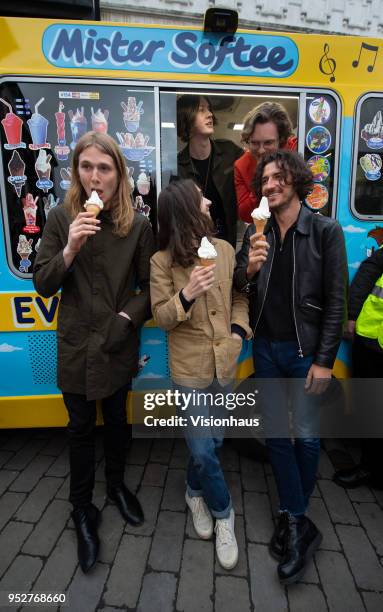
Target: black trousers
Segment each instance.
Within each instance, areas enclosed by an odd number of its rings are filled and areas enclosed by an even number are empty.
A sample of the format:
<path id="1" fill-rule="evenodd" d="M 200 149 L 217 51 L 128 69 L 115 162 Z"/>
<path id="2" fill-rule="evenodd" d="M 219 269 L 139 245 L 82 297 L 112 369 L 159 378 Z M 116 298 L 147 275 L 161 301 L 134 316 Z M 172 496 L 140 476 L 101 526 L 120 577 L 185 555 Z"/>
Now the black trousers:
<path id="1" fill-rule="evenodd" d="M 370 348 L 365 344 L 360 336 L 355 335 L 352 358 L 353 358 L 353 378 L 382 378 L 383 374 L 383 353 Z M 383 438 L 365 438 L 361 440 L 361 464 L 366 470 L 370 471 L 374 480 L 378 486 L 383 486 L 383 476 L 382 472 L 383 460 Z"/>
<path id="2" fill-rule="evenodd" d="M 70 494 L 69 499 L 74 507 L 83 507 L 91 503 L 95 477 L 95 439 L 96 401 L 87 401 L 85 395 L 74 394 L 64 392 L 63 397 L 69 416 L 68 428 L 70 455 Z M 102 401 L 102 409 L 104 424 L 105 475 L 108 487 L 119 486 L 123 483 L 127 446 L 131 436 L 131 428 L 127 425 L 126 412 L 126 406 L 127 394 L 131 387 L 130 383 Z"/>

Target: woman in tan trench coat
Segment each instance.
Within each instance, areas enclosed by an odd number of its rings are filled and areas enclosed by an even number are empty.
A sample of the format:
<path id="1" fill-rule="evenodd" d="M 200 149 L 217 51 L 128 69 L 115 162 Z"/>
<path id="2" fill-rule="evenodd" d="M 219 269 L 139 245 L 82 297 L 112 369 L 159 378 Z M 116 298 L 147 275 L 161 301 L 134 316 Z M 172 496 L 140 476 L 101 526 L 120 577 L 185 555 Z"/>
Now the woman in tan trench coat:
<path id="1" fill-rule="evenodd" d="M 143 522 L 143 513 L 137 498 L 124 486 L 124 468 L 129 431 L 126 420 L 126 401 L 131 379 L 138 371 L 139 329 L 150 312 L 149 287 L 149 263 L 153 250 L 153 235 L 148 221 L 133 211 L 124 159 L 115 141 L 107 135 L 90 131 L 80 139 L 74 151 L 72 165 L 72 182 L 63 205 L 52 210 L 47 220 L 34 269 L 35 290 L 47 298 L 61 289 L 61 299 L 57 325 L 58 347 L 58 381 L 69 416 L 68 428 L 70 448 L 70 500 L 73 505 L 72 516 L 76 527 L 80 566 L 86 573 L 97 560 L 99 545 L 97 530 L 101 512 L 92 504 L 95 471 L 94 444 L 94 430 L 96 415 L 96 400 L 103 400 L 105 467 L 108 497 L 117 504 L 124 519 L 135 525 Z M 104 205 L 97 218 L 83 207 L 92 191 L 96 191 Z"/>
<path id="2" fill-rule="evenodd" d="M 227 241 L 212 238 L 213 227 L 209 214 L 210 203 L 191 180 L 182 180 L 170 184 L 159 196 L 158 209 L 159 231 L 159 250 L 151 259 L 151 298 L 153 315 L 158 327 L 169 331 L 169 353 L 172 378 L 177 388 L 196 397 L 192 389 L 202 390 L 205 397 L 224 393 L 229 381 L 234 377 L 237 360 L 242 346 L 242 338 L 251 337 L 251 331 L 248 325 L 248 307 L 246 297 L 232 290 L 232 279 L 235 262 L 235 251 Z M 213 531 L 213 516 L 216 520 L 216 549 L 219 562 L 226 569 L 232 569 L 237 564 L 238 550 L 234 532 L 234 510 L 216 451 L 223 441 L 223 434 L 207 427 L 197 428 L 188 420 L 185 436 L 191 455 L 187 472 L 186 502 L 192 512 L 193 524 L 198 535 L 204 539 L 210 538 Z M 212 265 L 201 266 L 197 257 L 197 250 L 204 235 L 209 238 L 218 256 Z M 188 405 L 186 418 L 190 413 L 207 418 L 214 414 L 214 401 L 203 404 L 198 398 L 196 404 Z"/>

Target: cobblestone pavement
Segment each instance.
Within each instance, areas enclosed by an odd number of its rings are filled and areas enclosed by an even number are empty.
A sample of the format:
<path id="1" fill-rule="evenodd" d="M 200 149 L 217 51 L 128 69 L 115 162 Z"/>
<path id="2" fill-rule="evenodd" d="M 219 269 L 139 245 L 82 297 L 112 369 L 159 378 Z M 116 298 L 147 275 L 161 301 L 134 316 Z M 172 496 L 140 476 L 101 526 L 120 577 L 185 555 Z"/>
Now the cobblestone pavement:
<path id="1" fill-rule="evenodd" d="M 238 566 L 230 572 L 221 569 L 216 560 L 213 541 L 202 541 L 196 537 L 184 501 L 184 484 L 187 453 L 183 440 L 135 440 L 131 448 L 126 480 L 132 490 L 137 490 L 146 515 L 146 524 L 136 529 L 124 523 L 114 505 L 106 503 L 101 432 L 97 440 L 97 469 L 94 502 L 103 510 L 100 531 L 102 546 L 98 565 L 88 576 L 83 575 L 77 564 L 75 537 L 68 500 L 68 454 L 64 429 L 0 431 L 0 592 L 65 592 L 69 603 L 65 610 L 81 612 L 127 610 L 143 612 L 283 612 L 362 611 L 379 612 L 383 611 L 383 491 L 375 491 L 365 487 L 345 492 L 332 483 L 333 465 L 330 460 L 340 456 L 333 444 L 327 443 L 322 451 L 318 484 L 311 503 L 310 514 L 323 533 L 323 542 L 301 583 L 285 588 L 280 587 L 276 577 L 276 562 L 269 556 L 267 546 L 273 529 L 272 512 L 276 504 L 276 493 L 270 467 L 240 456 L 232 445 L 224 444 L 222 458 L 236 513 L 236 530 L 240 553 Z M 58 608 L 41 606 L 35 610 L 52 610 Z"/>

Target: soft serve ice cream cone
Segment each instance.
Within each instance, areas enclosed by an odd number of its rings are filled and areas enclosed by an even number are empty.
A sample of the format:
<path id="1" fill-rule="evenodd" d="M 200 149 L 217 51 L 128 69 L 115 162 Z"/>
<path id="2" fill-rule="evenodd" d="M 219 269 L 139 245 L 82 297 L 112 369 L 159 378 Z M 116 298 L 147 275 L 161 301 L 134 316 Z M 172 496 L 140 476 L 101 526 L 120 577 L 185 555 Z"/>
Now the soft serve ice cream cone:
<path id="1" fill-rule="evenodd" d="M 104 205 L 97 192 L 92 190 L 90 198 L 85 202 L 84 207 L 86 211 L 92 213 L 94 217 L 97 217 L 101 210 L 103 209 Z"/>
<path id="2" fill-rule="evenodd" d="M 217 252 L 215 248 L 212 243 L 210 243 L 207 237 L 202 237 L 201 244 L 198 250 L 198 256 L 200 260 L 200 266 L 209 266 L 215 263 L 217 256 Z"/>
<path id="3" fill-rule="evenodd" d="M 264 195 L 260 202 L 259 207 L 254 209 L 251 214 L 257 233 L 264 233 L 264 229 L 267 222 L 271 215 L 268 204 L 268 200 Z M 262 238 L 265 240 L 265 237 Z"/>

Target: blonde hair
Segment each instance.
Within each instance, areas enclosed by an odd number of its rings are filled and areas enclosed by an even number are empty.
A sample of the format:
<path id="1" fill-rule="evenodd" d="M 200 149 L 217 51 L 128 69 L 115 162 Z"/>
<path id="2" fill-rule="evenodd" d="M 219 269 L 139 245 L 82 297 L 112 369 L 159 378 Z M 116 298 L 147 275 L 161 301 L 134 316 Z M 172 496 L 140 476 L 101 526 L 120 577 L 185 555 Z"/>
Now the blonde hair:
<path id="1" fill-rule="evenodd" d="M 78 141 L 74 150 L 72 162 L 72 168 L 71 185 L 66 195 L 64 204 L 73 219 L 81 212 L 84 212 L 84 203 L 87 198 L 87 195 L 81 183 L 79 176 L 79 157 L 84 150 L 92 146 L 96 147 L 103 153 L 111 157 L 115 165 L 117 172 L 117 181 L 118 187 L 110 203 L 110 208 L 112 220 L 114 226 L 113 233 L 121 237 L 126 236 L 129 232 L 133 222 L 134 214 L 132 202 L 132 191 L 128 180 L 124 158 L 115 140 L 107 134 L 90 131 L 83 135 Z"/>

